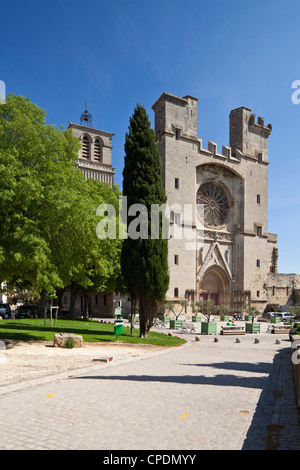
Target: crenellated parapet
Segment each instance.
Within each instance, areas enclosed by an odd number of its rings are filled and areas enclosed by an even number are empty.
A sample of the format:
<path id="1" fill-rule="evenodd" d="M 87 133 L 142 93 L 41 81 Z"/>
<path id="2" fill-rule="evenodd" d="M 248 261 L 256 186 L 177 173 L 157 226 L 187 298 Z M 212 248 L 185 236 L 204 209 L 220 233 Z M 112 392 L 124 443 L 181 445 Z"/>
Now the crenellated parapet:
<path id="1" fill-rule="evenodd" d="M 264 118 L 260 117 L 259 116 L 256 122 L 256 115 L 252 114 L 251 113 L 249 120 L 249 129 L 253 132 L 264 137 L 269 137 L 272 131 L 272 125 L 270 124 L 269 123 L 266 127 L 264 123 Z"/>
<path id="2" fill-rule="evenodd" d="M 236 108 L 230 112 L 230 137 L 229 146 L 223 144 L 220 150 L 215 142 L 209 140 L 206 148 L 204 148 L 202 138 L 198 137 L 197 114 L 197 110 L 198 100 L 190 95 L 181 98 L 165 92 L 152 107 L 155 113 L 155 131 L 158 144 L 166 137 L 182 143 L 187 143 L 202 156 L 221 161 L 239 164 L 243 161 L 250 159 L 261 164 L 268 165 L 268 138 L 272 131 L 272 124 L 265 125 L 264 118 L 260 117 L 256 119 L 256 115 L 251 113 L 251 109 L 244 107 Z"/>
<path id="3" fill-rule="evenodd" d="M 262 159 L 258 158 L 258 155 L 254 156 L 246 153 L 242 153 L 239 149 L 233 149 L 228 146 L 222 145 L 222 150 L 220 153 L 218 150 L 218 144 L 212 141 L 208 141 L 207 149 L 203 147 L 203 140 L 200 138 L 198 138 L 198 153 L 206 157 L 210 157 L 213 159 L 225 162 L 233 163 L 237 164 L 241 163 L 245 159 L 250 159 L 256 161 L 261 164 L 266 163 Z"/>
<path id="4" fill-rule="evenodd" d="M 208 141 L 208 148 L 206 149 L 205 150 L 202 146 L 202 139 L 199 139 L 201 143 L 200 142 L 199 149 L 199 153 L 206 153 L 206 155 L 221 161 L 238 162 L 236 163 L 240 162 L 240 158 L 237 158 L 232 155 L 231 147 L 226 146 L 222 144 L 222 151 L 220 154 L 218 151 L 218 147 L 217 143 L 210 141 Z"/>

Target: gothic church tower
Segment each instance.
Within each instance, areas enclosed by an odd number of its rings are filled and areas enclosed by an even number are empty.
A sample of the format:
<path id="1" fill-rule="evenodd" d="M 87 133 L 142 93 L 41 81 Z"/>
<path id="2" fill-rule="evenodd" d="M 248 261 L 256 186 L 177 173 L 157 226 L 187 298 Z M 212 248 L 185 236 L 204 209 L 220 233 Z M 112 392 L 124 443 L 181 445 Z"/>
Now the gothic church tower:
<path id="1" fill-rule="evenodd" d="M 197 110 L 198 100 L 192 96 L 178 97 L 165 92 L 152 107 L 155 113 L 155 131 L 162 164 L 162 178 L 171 211 L 169 250 L 170 286 L 167 296 L 173 299 L 187 299 L 189 303 L 210 298 L 217 304 L 227 304 L 232 312 L 241 312 L 244 303 L 250 303 L 263 311 L 268 301 L 265 285 L 268 273 L 275 273 L 277 265 L 277 235 L 268 233 L 268 140 L 272 129 L 271 125 L 265 125 L 263 119 L 252 114 L 250 109 L 242 107 L 234 110 L 230 113 L 230 146 L 223 146 L 220 152 L 216 143 L 209 141 L 207 148 L 203 147 L 201 138 L 197 136 Z M 176 235 L 184 227 L 194 241 L 192 245 L 187 239 Z M 189 206 L 189 213 L 184 209 Z"/>

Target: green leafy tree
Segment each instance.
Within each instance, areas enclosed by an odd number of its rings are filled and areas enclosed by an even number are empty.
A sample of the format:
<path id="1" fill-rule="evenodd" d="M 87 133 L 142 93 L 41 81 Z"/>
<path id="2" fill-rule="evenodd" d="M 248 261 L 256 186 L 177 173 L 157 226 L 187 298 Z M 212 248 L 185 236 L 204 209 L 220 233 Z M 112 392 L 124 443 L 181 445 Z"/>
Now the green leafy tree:
<path id="1" fill-rule="evenodd" d="M 72 292 L 80 286 L 81 290 L 104 290 L 113 284 L 112 280 L 120 266 L 120 240 L 101 239 L 97 237 L 96 229 L 99 218 L 96 213 L 97 206 L 105 202 L 118 206 L 118 194 L 106 184 L 91 180 L 85 181 L 82 173 L 75 168 L 79 143 L 69 130 L 62 130 L 45 123 L 45 112 L 24 97 L 9 95 L 6 104 L 0 105 L 0 194 L 1 198 L 0 215 L 1 221 L 0 248 L 0 264 L 1 280 L 5 280 L 12 286 L 18 285 L 31 286 L 34 293 L 41 296 L 43 311 L 48 291 L 70 288 Z"/>
<path id="2" fill-rule="evenodd" d="M 156 234 L 157 238 L 151 237 L 151 223 L 152 219 L 151 208 L 155 204 L 159 206 L 166 203 L 166 196 L 162 185 L 160 156 L 155 141 L 154 131 L 151 129 L 149 119 L 145 109 L 141 105 L 137 105 L 130 120 L 129 130 L 126 135 L 125 146 L 125 164 L 123 172 L 123 195 L 127 197 L 128 209 L 135 204 L 142 204 L 146 210 L 146 214 L 143 220 L 147 222 L 146 233 L 142 234 L 142 221 L 140 225 L 141 235 L 135 239 L 130 236 L 123 242 L 121 261 L 122 274 L 130 296 L 138 300 L 140 321 L 140 337 L 147 337 L 158 309 L 164 301 L 169 282 L 167 255 L 168 251 L 168 241 L 163 235 L 163 214 L 160 214 L 159 226 Z M 128 216 L 127 227 L 130 235 L 130 225 L 135 218 Z"/>
<path id="3" fill-rule="evenodd" d="M 245 310 L 247 315 L 248 315 L 252 317 L 252 323 L 254 323 L 255 318 L 260 315 L 260 311 L 254 306 L 246 306 Z"/>
<path id="4" fill-rule="evenodd" d="M 176 321 L 179 318 L 185 308 L 187 304 L 187 301 L 185 300 L 179 300 L 179 301 L 175 303 L 174 301 L 165 301 L 164 305 L 164 309 L 168 312 L 172 312 L 174 314 Z M 181 306 L 181 310 L 180 308 L 179 312 L 176 308 L 176 304 Z"/>
<path id="5" fill-rule="evenodd" d="M 216 305 L 212 299 L 208 299 L 203 301 L 198 301 L 195 303 L 194 310 L 200 312 L 198 313 L 203 313 L 207 320 L 207 322 L 210 322 L 211 316 L 218 313 L 220 309 L 220 307 Z"/>
<path id="6" fill-rule="evenodd" d="M 225 315 L 227 315 L 229 311 L 229 307 L 226 305 L 223 304 L 219 306 L 219 310 L 220 314 Z"/>
<path id="7" fill-rule="evenodd" d="M 300 317 L 300 306 L 298 305 L 294 306 L 288 308 L 288 312 L 292 315 L 297 316 L 295 317 Z"/>
<path id="8" fill-rule="evenodd" d="M 91 294 L 97 292 L 114 292 L 118 286 L 118 280 L 120 276 L 120 262 L 122 241 L 118 235 L 119 203 L 118 198 L 121 194 L 117 187 L 111 189 L 107 184 L 96 181 L 92 179 L 88 179 L 85 184 L 88 191 L 86 198 L 88 202 L 86 209 L 86 224 L 84 228 L 85 242 L 82 248 L 85 252 L 80 268 L 75 277 L 74 274 L 69 277 L 70 289 L 72 294 L 72 308 L 69 316 L 73 316 L 75 303 L 78 294 L 83 295 L 85 300 L 85 315 L 89 313 L 87 308 Z M 115 208 L 115 214 L 116 236 L 113 238 L 97 238 L 95 228 L 100 219 L 97 213 L 97 207 L 106 204 L 108 204 Z"/>
<path id="9" fill-rule="evenodd" d="M 71 209 L 70 197 L 65 199 L 66 190 L 66 180 L 71 181 L 71 175 L 75 175 L 72 185 L 76 185 L 77 174 L 74 166 L 77 156 L 78 144 L 68 131 L 64 132 L 58 130 L 53 126 L 45 125 L 45 113 L 28 99 L 19 96 L 9 95 L 6 104 L 0 105 L 0 184 L 1 204 L 0 213 L 2 230 L 0 236 L 1 258 L 1 274 L 5 279 L 14 281 L 20 279 L 30 283 L 36 292 L 49 291 L 53 288 L 62 285 L 62 280 L 51 254 L 51 244 L 57 235 L 61 221 L 60 216 L 64 207 L 64 221 Z"/>

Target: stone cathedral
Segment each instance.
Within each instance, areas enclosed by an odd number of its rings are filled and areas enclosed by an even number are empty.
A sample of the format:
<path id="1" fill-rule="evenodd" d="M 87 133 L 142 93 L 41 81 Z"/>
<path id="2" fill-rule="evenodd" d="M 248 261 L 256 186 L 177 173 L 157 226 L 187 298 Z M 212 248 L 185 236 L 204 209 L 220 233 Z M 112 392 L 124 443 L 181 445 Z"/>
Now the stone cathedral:
<path id="1" fill-rule="evenodd" d="M 249 108 L 242 107 L 232 110 L 229 117 L 230 144 L 219 149 L 216 143 L 209 141 L 206 149 L 198 136 L 197 115 L 197 99 L 191 96 L 179 97 L 164 92 L 153 106 L 155 117 L 155 133 L 162 164 L 162 178 L 170 209 L 169 269 L 170 273 L 169 299 L 187 299 L 190 305 L 197 300 L 213 299 L 216 304 L 227 304 L 232 312 L 241 312 L 244 304 L 255 305 L 261 312 L 272 306 L 287 305 L 299 301 L 300 276 L 293 274 L 277 274 L 277 235 L 268 232 L 268 168 L 269 164 L 268 141 L 273 127 L 265 123 L 262 117 L 256 117 Z M 174 229 L 183 225 L 196 235 L 194 249 L 188 249 L 186 239 L 174 237 Z M 193 208 L 191 217 L 186 216 L 184 210 L 186 204 Z M 201 207 L 202 223 L 201 231 L 196 219 Z"/>
<path id="2" fill-rule="evenodd" d="M 300 276 L 296 274 L 278 274 L 278 260 L 277 235 L 268 232 L 268 140 L 272 132 L 272 125 L 266 125 L 263 118 L 254 116 L 249 108 L 241 107 L 231 111 L 229 118 L 229 146 L 223 145 L 221 151 L 212 140 L 204 149 L 202 138 L 198 137 L 197 108 L 198 100 L 191 96 L 180 97 L 164 92 L 153 106 L 155 117 L 155 133 L 162 164 L 162 179 L 170 210 L 169 264 L 170 282 L 167 298 L 176 301 L 187 299 L 189 307 L 185 313 L 190 313 L 192 304 L 198 300 L 213 299 L 216 304 L 226 304 L 232 313 L 241 312 L 245 304 L 256 306 L 261 312 L 300 303 Z M 115 170 L 112 166 L 112 134 L 93 127 L 91 117 L 86 108 L 81 117 L 81 124 L 69 123 L 69 127 L 81 143 L 77 164 L 78 169 L 84 173 L 85 178 L 94 178 L 113 186 Z M 93 294 L 91 301 L 94 315 L 102 317 L 113 316 L 113 294 Z M 181 227 L 194 236 L 192 244 L 184 237 L 175 236 Z M 78 299 L 78 312 L 82 311 L 81 299 Z M 186 213 L 185 206 L 191 207 L 191 212 Z M 69 301 L 66 297 L 66 308 Z"/>

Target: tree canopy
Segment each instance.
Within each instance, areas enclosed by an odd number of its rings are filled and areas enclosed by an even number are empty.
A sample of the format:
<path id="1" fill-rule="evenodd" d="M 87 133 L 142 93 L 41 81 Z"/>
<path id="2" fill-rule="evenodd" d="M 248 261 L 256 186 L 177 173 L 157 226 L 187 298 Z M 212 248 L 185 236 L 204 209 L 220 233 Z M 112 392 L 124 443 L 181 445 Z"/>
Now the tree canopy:
<path id="1" fill-rule="evenodd" d="M 118 208 L 118 191 L 109 188 L 107 184 L 92 180 L 85 181 L 83 175 L 75 166 L 79 147 L 79 143 L 70 130 L 59 129 L 52 125 L 46 125 L 46 113 L 26 98 L 9 94 L 6 103 L 0 106 L 0 194 L 1 198 L 0 215 L 1 224 L 0 243 L 0 280 L 12 285 L 28 285 L 38 294 L 45 291 L 77 285 L 85 289 L 92 288 L 102 291 L 111 286 L 118 275 L 121 244 L 120 240 L 101 240 L 97 237 L 96 230 L 98 219 L 96 212 L 98 205 L 108 202 Z"/>

